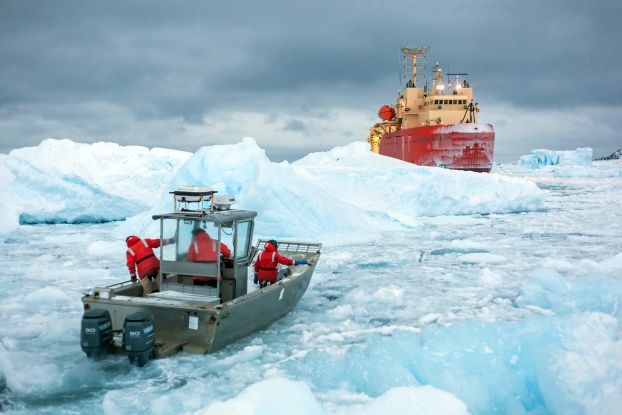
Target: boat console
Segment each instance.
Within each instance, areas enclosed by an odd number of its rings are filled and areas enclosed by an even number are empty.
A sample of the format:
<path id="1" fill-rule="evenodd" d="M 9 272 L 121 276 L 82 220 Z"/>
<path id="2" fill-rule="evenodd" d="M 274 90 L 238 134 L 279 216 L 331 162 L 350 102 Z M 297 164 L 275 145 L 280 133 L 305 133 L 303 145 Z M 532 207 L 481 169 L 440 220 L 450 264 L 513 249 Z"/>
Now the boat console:
<path id="1" fill-rule="evenodd" d="M 215 191 L 205 186 L 187 186 L 172 192 L 174 200 L 174 209 L 172 213 L 152 216 L 154 220 L 160 220 L 160 232 L 161 246 L 159 251 L 160 267 L 159 279 L 161 292 L 171 291 L 196 295 L 219 297 L 225 302 L 247 293 L 247 270 L 251 259 L 250 252 L 256 211 L 230 209 L 235 199 L 231 196 L 217 196 Z M 199 243 L 211 244 L 210 248 L 218 253 L 213 260 L 200 260 L 191 254 L 202 248 Z M 230 251 L 229 255 L 224 255 L 223 250 Z M 197 239 L 202 237 L 198 244 Z"/>

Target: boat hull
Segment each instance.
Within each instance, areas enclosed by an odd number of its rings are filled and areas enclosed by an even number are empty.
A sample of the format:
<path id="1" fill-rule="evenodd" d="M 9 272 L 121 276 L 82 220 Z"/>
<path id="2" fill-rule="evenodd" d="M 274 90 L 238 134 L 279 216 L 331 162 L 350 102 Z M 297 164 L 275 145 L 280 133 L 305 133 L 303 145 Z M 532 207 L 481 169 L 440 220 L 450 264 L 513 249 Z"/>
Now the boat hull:
<path id="1" fill-rule="evenodd" d="M 379 149 L 380 154 L 413 163 L 418 165 L 481 172 L 489 172 L 492 167 L 495 134 L 493 126 L 488 124 L 464 123 L 462 124 L 427 126 L 403 129 L 385 134 L 380 142 Z"/>
<path id="2" fill-rule="evenodd" d="M 88 295 L 82 298 L 82 302 L 90 308 L 99 308 L 110 311 L 113 332 L 121 332 L 127 315 L 137 312 L 147 313 L 153 321 L 156 343 L 156 357 L 165 357 L 181 350 L 196 353 L 212 353 L 231 343 L 256 331 L 267 327 L 287 314 L 298 302 L 306 291 L 315 268 L 317 259 L 302 272 L 282 280 L 277 283 L 219 305 L 204 304 L 199 302 L 179 301 L 148 297 L 147 298 L 110 294 L 110 298 Z"/>

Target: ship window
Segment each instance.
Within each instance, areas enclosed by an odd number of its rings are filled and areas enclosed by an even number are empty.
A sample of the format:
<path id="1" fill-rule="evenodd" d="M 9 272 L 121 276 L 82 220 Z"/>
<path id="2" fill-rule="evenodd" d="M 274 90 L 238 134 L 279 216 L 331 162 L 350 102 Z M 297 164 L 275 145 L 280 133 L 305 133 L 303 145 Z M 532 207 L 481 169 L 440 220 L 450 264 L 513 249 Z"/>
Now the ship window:
<path id="1" fill-rule="evenodd" d="M 434 105 L 438 105 L 438 100 L 434 100 Z"/>
<path id="2" fill-rule="evenodd" d="M 447 105 L 448 104 L 448 100 L 444 100 L 444 104 Z"/>
<path id="3" fill-rule="evenodd" d="M 457 104 L 458 102 L 458 100 L 453 100 L 453 104 Z"/>
<path id="4" fill-rule="evenodd" d="M 465 105 L 466 105 L 466 100 L 462 100 L 462 104 Z"/>

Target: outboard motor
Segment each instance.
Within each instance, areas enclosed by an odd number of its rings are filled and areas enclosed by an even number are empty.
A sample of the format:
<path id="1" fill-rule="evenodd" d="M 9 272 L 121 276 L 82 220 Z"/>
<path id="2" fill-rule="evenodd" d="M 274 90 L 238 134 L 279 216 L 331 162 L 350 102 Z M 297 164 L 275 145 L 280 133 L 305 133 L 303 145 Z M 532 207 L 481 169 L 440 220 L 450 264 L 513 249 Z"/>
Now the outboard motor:
<path id="1" fill-rule="evenodd" d="M 123 349 L 127 355 L 131 363 L 135 363 L 141 367 L 145 365 L 153 355 L 154 347 L 155 343 L 154 338 L 154 330 L 152 320 L 146 313 L 138 312 L 127 316 L 124 323 L 123 344 Z"/>
<path id="2" fill-rule="evenodd" d="M 113 338 L 111 318 L 108 310 L 95 308 L 87 311 L 83 314 L 81 325 L 81 332 L 80 341 L 82 350 L 86 353 L 87 357 L 100 357 L 107 354 L 112 343 Z"/>

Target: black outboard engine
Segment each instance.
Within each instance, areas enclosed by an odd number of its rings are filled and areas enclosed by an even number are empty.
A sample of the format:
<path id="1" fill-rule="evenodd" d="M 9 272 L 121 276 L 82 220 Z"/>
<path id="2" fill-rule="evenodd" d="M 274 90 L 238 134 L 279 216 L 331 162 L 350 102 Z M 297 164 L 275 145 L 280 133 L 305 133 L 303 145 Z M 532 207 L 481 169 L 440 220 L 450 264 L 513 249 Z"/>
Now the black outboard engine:
<path id="1" fill-rule="evenodd" d="M 100 357 L 107 354 L 112 343 L 113 338 L 111 318 L 108 310 L 95 308 L 87 311 L 83 314 L 81 325 L 81 332 L 80 341 L 82 350 L 86 353 L 87 357 Z"/>
<path id="2" fill-rule="evenodd" d="M 123 344 L 123 349 L 127 355 L 131 363 L 135 363 L 141 367 L 145 365 L 153 355 L 155 342 L 154 339 L 154 330 L 152 320 L 146 313 L 141 312 L 137 312 L 127 316 L 124 323 Z"/>

